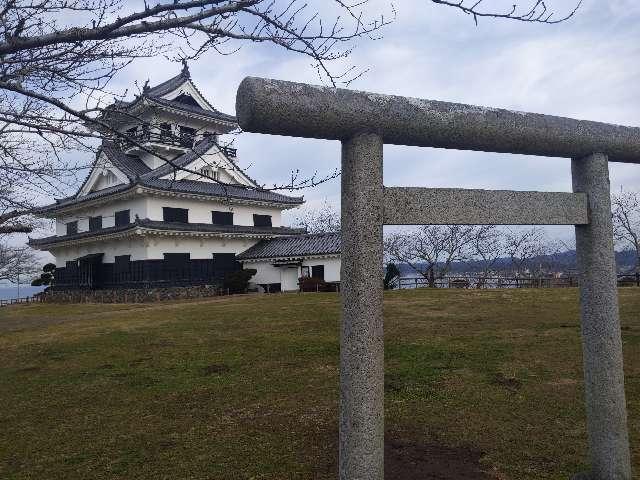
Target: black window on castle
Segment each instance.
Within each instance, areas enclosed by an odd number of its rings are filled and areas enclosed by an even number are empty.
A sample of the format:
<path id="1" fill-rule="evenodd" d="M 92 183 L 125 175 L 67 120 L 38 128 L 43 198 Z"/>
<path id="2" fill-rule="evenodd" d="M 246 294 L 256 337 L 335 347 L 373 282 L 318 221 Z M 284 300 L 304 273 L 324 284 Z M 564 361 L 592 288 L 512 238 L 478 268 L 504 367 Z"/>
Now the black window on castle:
<path id="1" fill-rule="evenodd" d="M 71 221 L 73 222 L 66 223 L 66 234 L 69 235 L 78 233 L 78 221 Z"/>
<path id="2" fill-rule="evenodd" d="M 179 126 L 180 138 L 180 142 L 182 146 L 191 147 L 193 146 L 194 140 L 196 133 L 196 129 L 194 128 L 183 126 Z"/>
<path id="3" fill-rule="evenodd" d="M 190 253 L 163 253 L 164 259 L 167 264 L 173 267 L 177 267 L 184 266 L 186 262 L 190 261 Z"/>
<path id="4" fill-rule="evenodd" d="M 188 216 L 188 209 L 176 208 L 167 207 L 163 207 L 163 220 L 166 222 L 185 223 L 189 223 Z"/>
<path id="5" fill-rule="evenodd" d="M 324 280 L 324 265 L 316 265 L 311 267 L 311 277 L 314 278 L 321 280 Z"/>
<path id="6" fill-rule="evenodd" d="M 164 140 L 171 138 L 172 134 L 171 124 L 167 123 L 162 123 L 159 125 L 160 133 L 160 137 L 163 141 Z"/>
<path id="7" fill-rule="evenodd" d="M 116 274 L 128 273 L 130 270 L 130 255 L 123 255 L 114 257 L 115 261 L 114 269 Z"/>
<path id="8" fill-rule="evenodd" d="M 253 217 L 254 222 L 254 226 L 259 227 L 271 227 L 272 225 L 272 217 L 269 215 L 262 215 L 254 214 Z"/>
<path id="9" fill-rule="evenodd" d="M 212 223 L 215 225 L 233 225 L 233 212 L 212 211 Z"/>
<path id="10" fill-rule="evenodd" d="M 171 282 L 182 281 L 189 278 L 192 266 L 189 253 L 164 253 L 164 261 L 162 270 L 166 280 Z"/>
<path id="11" fill-rule="evenodd" d="M 123 210 L 115 212 L 115 226 L 122 226 L 126 225 L 130 223 L 130 210 L 126 209 L 128 210 Z"/>
<path id="12" fill-rule="evenodd" d="M 89 231 L 96 231 L 101 229 L 102 227 L 102 216 L 98 216 L 94 217 L 90 217 L 89 220 Z"/>
<path id="13" fill-rule="evenodd" d="M 224 277 L 226 273 L 236 271 L 241 269 L 241 267 L 237 261 L 235 253 L 213 253 L 213 257 L 215 276 L 219 278 Z"/>

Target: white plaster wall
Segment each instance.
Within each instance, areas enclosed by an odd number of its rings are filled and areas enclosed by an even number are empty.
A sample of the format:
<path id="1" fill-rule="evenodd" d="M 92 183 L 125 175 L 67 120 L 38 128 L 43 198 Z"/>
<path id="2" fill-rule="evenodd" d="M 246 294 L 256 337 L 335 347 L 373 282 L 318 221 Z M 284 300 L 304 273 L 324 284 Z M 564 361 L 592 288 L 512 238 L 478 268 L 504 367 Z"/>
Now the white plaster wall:
<path id="1" fill-rule="evenodd" d="M 218 180 L 227 183 L 255 186 L 253 182 L 230 160 L 229 160 L 214 146 L 205 154 L 195 160 L 187 166 L 188 170 L 199 172 L 202 167 L 212 168 L 218 172 Z M 183 170 L 179 170 L 161 178 L 169 179 L 174 178 L 180 180 L 184 179 L 208 182 L 215 181 L 201 175 L 188 172 Z"/>
<path id="2" fill-rule="evenodd" d="M 96 191 L 111 187 L 123 183 L 123 182 L 118 179 L 114 174 L 109 171 L 103 171 L 98 177 L 95 182 L 91 190 Z"/>
<path id="3" fill-rule="evenodd" d="M 249 281 L 256 284 L 280 283 L 283 291 L 298 289 L 297 281 L 301 274 L 301 267 L 296 268 L 295 283 L 293 280 L 293 275 L 290 268 L 286 267 L 274 267 L 271 262 L 257 261 L 259 262 L 246 262 L 243 264 L 245 269 L 256 269 L 258 273 Z M 340 282 L 340 269 L 341 263 L 340 258 L 319 258 L 317 259 L 306 259 L 302 261 L 302 266 L 324 265 L 325 273 L 325 281 L 330 282 Z"/>
<path id="4" fill-rule="evenodd" d="M 243 264 L 243 269 L 256 269 L 257 273 L 250 280 L 251 283 L 258 284 L 262 284 L 281 283 L 281 273 L 279 267 L 273 267 L 271 263 L 267 262 L 247 262 Z"/>
<path id="5" fill-rule="evenodd" d="M 279 267 L 280 271 L 280 275 L 281 291 L 295 291 L 299 289 L 298 280 L 300 277 L 300 267 L 284 267 Z"/>
<path id="6" fill-rule="evenodd" d="M 254 245 L 258 241 L 251 239 L 244 239 L 198 238 L 155 236 L 149 236 L 146 241 L 147 246 L 146 251 L 146 259 L 164 259 L 163 253 L 190 253 L 190 259 L 212 259 L 212 253 L 233 253 L 237 254 L 242 252 Z"/>
<path id="7" fill-rule="evenodd" d="M 55 262 L 58 267 L 64 267 L 66 262 L 93 253 L 104 253 L 103 259 L 103 263 L 112 263 L 115 261 L 114 257 L 121 255 L 131 255 L 131 260 L 145 260 L 147 256 L 143 238 L 141 237 L 126 238 L 117 239 L 70 247 L 60 247 L 49 250 L 55 257 Z"/>
<path id="8" fill-rule="evenodd" d="M 225 183 L 230 183 L 232 184 L 239 182 L 229 174 L 226 169 L 222 168 L 214 168 L 218 173 L 218 181 Z M 202 175 L 194 174 L 190 173 L 183 178 L 189 180 L 199 181 L 212 183 L 215 181 L 211 179 Z M 193 170 L 200 171 L 201 167 Z M 193 167 L 189 167 L 190 169 Z"/>
<path id="9" fill-rule="evenodd" d="M 303 266 L 309 266 L 310 273 L 311 275 L 311 267 L 314 265 L 324 265 L 324 280 L 327 282 L 336 282 L 340 281 L 340 272 L 341 262 L 340 258 L 325 258 L 323 259 L 319 258 L 317 259 L 305 259 L 303 262 Z"/>
<path id="10" fill-rule="evenodd" d="M 164 253 L 190 253 L 190 259 L 212 259 L 213 253 L 241 253 L 255 244 L 258 240 L 246 239 L 234 239 L 204 238 L 200 239 L 158 236 L 136 237 L 101 241 L 78 246 L 60 247 L 49 250 L 55 257 L 56 266 L 64 266 L 67 260 L 74 260 L 82 256 L 93 253 L 104 253 L 103 263 L 114 263 L 114 256 L 125 255 L 131 255 L 131 260 L 164 259 Z M 279 278 L 274 283 L 280 282 Z"/>
<path id="11" fill-rule="evenodd" d="M 151 169 L 153 170 L 162 166 L 167 162 L 147 152 L 141 151 L 136 151 L 135 154 L 139 156 L 141 160 Z M 173 160 L 182 154 L 182 150 L 175 149 L 171 150 L 167 149 L 167 150 L 160 152 L 163 157 L 168 159 Z"/>
<path id="12" fill-rule="evenodd" d="M 143 197 L 135 197 L 129 199 L 117 200 L 101 205 L 84 209 L 73 213 L 56 218 L 56 235 L 66 235 L 66 223 L 73 221 L 78 220 L 78 232 L 87 231 L 89 226 L 89 217 L 102 215 L 102 223 L 103 228 L 112 227 L 115 223 L 115 212 L 117 211 L 129 209 L 131 221 L 135 220 L 136 214 L 141 218 L 147 218 L 147 200 Z"/>
<path id="13" fill-rule="evenodd" d="M 234 205 L 230 205 L 222 201 L 217 201 L 175 198 L 171 197 L 147 197 L 147 205 L 146 209 L 147 217 L 151 220 L 163 221 L 163 207 L 180 208 L 187 208 L 189 211 L 189 223 L 201 223 L 212 224 L 212 211 L 232 211 L 234 214 L 234 224 L 237 225 L 253 226 L 253 214 L 268 215 L 272 215 L 272 226 L 277 227 L 282 225 L 282 220 L 281 209 L 256 206 Z"/>

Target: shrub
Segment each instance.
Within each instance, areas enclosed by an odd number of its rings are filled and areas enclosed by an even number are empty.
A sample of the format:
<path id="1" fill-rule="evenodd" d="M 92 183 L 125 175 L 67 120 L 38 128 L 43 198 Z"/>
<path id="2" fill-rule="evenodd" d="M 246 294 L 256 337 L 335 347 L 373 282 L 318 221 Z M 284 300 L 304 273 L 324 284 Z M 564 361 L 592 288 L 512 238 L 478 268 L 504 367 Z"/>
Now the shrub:
<path id="1" fill-rule="evenodd" d="M 44 273 L 53 273 L 56 269 L 56 265 L 53 263 L 48 263 L 44 265 L 42 269 Z"/>
<path id="2" fill-rule="evenodd" d="M 242 293 L 246 293 L 248 286 L 249 280 L 257 273 L 257 269 L 245 269 L 237 271 L 233 272 L 229 272 L 225 275 L 223 283 L 223 287 L 228 290 L 230 294 Z"/>
<path id="3" fill-rule="evenodd" d="M 384 289 L 387 290 L 391 288 L 395 285 L 396 279 L 400 276 L 400 272 L 397 266 L 393 263 L 388 263 L 385 276 L 383 280 Z"/>
<path id="4" fill-rule="evenodd" d="M 321 292 L 329 291 L 329 287 L 327 283 L 323 280 L 318 278 L 312 277 L 300 277 L 299 282 L 300 290 L 304 292 L 310 292 L 323 291 Z"/>
<path id="5" fill-rule="evenodd" d="M 31 281 L 31 286 L 49 286 L 53 284 L 54 278 L 54 272 L 56 268 L 55 264 L 49 263 L 43 266 L 43 272 L 39 277 Z"/>

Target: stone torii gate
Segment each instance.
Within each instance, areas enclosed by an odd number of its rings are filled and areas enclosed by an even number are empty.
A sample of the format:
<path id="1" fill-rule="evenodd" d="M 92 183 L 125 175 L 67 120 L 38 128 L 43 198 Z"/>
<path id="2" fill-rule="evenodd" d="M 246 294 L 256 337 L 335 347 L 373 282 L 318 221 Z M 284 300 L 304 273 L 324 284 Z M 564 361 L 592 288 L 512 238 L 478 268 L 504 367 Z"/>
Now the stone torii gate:
<path id="1" fill-rule="evenodd" d="M 384 357 L 382 309 L 383 225 L 458 224 L 508 224 L 575 225 L 579 274 L 586 409 L 593 480 L 631 480 L 631 472 L 624 387 L 623 363 L 610 204 L 609 161 L 640 163 L 640 129 L 545 115 L 362 92 L 250 77 L 241 82 L 236 99 L 237 118 L 243 131 L 342 141 L 342 315 L 340 361 L 340 399 L 339 468 L 341 480 L 382 480 L 384 476 Z M 383 143 L 417 146 L 570 158 L 574 193 L 383 187 Z"/>

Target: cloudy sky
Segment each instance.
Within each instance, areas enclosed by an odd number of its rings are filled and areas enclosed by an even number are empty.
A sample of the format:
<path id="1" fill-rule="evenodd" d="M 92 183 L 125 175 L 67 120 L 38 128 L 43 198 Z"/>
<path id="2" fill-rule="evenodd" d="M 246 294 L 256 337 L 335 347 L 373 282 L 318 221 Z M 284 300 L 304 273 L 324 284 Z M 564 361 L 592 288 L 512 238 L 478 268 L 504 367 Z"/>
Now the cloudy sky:
<path id="1" fill-rule="evenodd" d="M 471 18 L 455 9 L 436 5 L 428 0 L 400 0 L 394 4 L 397 19 L 381 32 L 382 39 L 358 41 L 349 63 L 369 71 L 350 86 L 355 89 L 543 113 L 636 126 L 640 123 L 640 4 L 635 0 L 586 0 L 574 18 L 558 25 L 540 25 L 502 20 L 484 19 L 476 26 Z M 385 146 L 385 185 L 564 191 L 570 190 L 570 161 L 561 159 Z M 319 81 L 309 59 L 269 46 L 246 45 L 232 57 L 210 53 L 190 66 L 192 77 L 201 90 L 218 109 L 233 115 L 237 85 L 248 75 L 315 83 Z M 295 168 L 307 174 L 329 172 L 339 167 L 339 142 L 297 139 L 244 133 L 235 140 L 241 162 L 253 177 L 267 184 L 282 183 Z M 124 89 L 136 80 L 143 83 L 148 77 L 153 85 L 177 73 L 180 66 L 161 58 L 137 62 L 122 73 L 112 87 Z M 640 189 L 640 166 L 611 164 L 612 188 Z M 302 192 L 310 205 L 318 205 L 325 199 L 338 207 L 340 183 L 338 179 Z M 372 0 L 362 9 L 370 16 L 391 14 L 392 6 L 387 0 Z M 573 0 L 548 0 L 546 4 L 560 15 L 574 8 Z M 485 0 L 486 8 L 507 9 L 513 1 Z"/>

